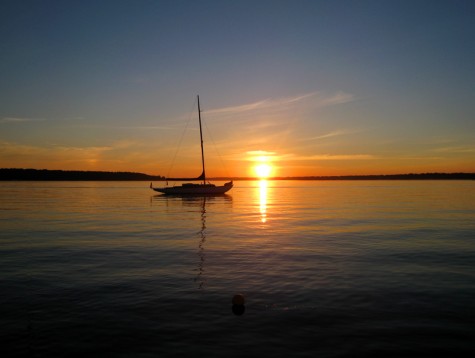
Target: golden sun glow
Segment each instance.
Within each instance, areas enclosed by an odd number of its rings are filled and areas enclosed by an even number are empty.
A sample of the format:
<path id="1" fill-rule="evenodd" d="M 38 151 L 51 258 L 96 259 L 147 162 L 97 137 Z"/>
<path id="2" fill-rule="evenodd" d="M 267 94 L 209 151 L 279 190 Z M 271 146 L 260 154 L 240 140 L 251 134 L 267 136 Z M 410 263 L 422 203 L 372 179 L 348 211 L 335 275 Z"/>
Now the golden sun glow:
<path id="1" fill-rule="evenodd" d="M 256 165 L 254 168 L 254 170 L 256 174 L 259 178 L 268 178 L 270 175 L 272 171 L 272 167 L 268 164 L 264 163 L 263 163 Z"/>
<path id="2" fill-rule="evenodd" d="M 275 166 L 276 158 L 276 153 L 267 151 L 259 150 L 254 151 L 247 151 L 248 159 L 252 164 L 249 168 L 249 173 L 258 179 L 267 179 L 275 176 L 276 172 L 279 168 Z"/>

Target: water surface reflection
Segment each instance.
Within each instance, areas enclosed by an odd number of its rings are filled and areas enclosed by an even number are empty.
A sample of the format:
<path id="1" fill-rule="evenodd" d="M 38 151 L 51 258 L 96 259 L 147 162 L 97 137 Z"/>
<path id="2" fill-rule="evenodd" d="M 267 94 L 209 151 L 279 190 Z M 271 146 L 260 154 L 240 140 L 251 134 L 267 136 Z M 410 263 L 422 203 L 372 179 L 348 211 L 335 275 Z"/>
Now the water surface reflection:
<path id="1" fill-rule="evenodd" d="M 228 195 L 212 196 L 171 196 L 158 194 L 152 197 L 152 206 L 157 206 L 159 210 L 157 213 L 160 217 L 162 236 L 168 229 L 170 240 L 170 247 L 177 247 L 183 245 L 183 248 L 189 248 L 193 247 L 195 252 L 193 270 L 194 276 L 193 280 L 196 284 L 198 289 L 204 289 L 206 284 L 205 270 L 207 231 L 207 222 L 209 219 L 211 227 L 215 230 L 222 224 L 222 221 L 229 222 L 223 218 L 232 206 L 232 197 Z M 181 229 L 180 234 L 175 230 L 170 230 L 170 228 L 176 226 L 178 221 Z M 216 239 L 212 244 L 216 245 Z"/>
<path id="2" fill-rule="evenodd" d="M 262 224 L 267 222 L 267 205 L 268 185 L 268 181 L 264 179 L 259 181 L 259 208 L 261 220 Z"/>
<path id="3" fill-rule="evenodd" d="M 200 239 L 198 246 L 198 255 L 199 259 L 198 268 L 198 272 L 195 280 L 198 284 L 198 288 L 201 289 L 203 288 L 205 281 L 203 278 L 205 258 L 205 249 L 204 245 L 206 240 L 206 231 L 205 233 L 206 227 L 206 197 L 202 197 L 201 216 L 201 228 L 198 233 Z"/>

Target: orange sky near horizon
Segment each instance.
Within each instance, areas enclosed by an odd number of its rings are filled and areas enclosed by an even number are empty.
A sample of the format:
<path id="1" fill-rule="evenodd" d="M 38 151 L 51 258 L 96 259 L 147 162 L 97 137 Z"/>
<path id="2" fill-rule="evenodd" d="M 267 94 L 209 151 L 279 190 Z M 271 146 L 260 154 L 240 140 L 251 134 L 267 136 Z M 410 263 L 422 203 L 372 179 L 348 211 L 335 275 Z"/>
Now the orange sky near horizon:
<path id="1" fill-rule="evenodd" d="M 438 155 L 424 155 L 407 153 L 398 157 L 390 154 L 382 153 L 378 155 L 373 151 L 368 151 L 363 154 L 315 154 L 311 151 L 293 152 L 280 147 L 278 151 L 252 150 L 225 155 L 205 141 L 206 165 L 207 177 L 261 177 L 262 173 L 256 172 L 256 167 L 266 165 L 270 171 L 267 177 L 319 176 L 344 175 L 366 175 L 441 172 L 475 172 L 475 160 L 470 151 L 451 152 L 450 148 L 431 151 Z M 115 147 L 69 148 L 55 147 L 46 149 L 27 146 L 13 148 L 2 142 L 2 151 L 4 155 L 0 159 L 0 168 L 15 168 L 19 167 L 41 169 L 117 171 L 132 171 L 155 175 L 197 177 L 201 171 L 201 161 L 198 141 L 196 137 L 193 144 L 186 145 L 177 152 L 177 148 L 167 147 L 154 149 L 152 144 L 143 152 L 130 151 L 128 143 L 119 144 Z M 197 135 L 197 131 L 190 131 L 193 137 Z M 234 147 L 241 147 L 239 140 Z"/>
<path id="2" fill-rule="evenodd" d="M 348 114 L 358 100 L 349 95 L 317 93 L 292 97 L 273 99 L 242 105 L 218 108 L 202 112 L 207 177 L 259 177 L 255 167 L 266 165 L 269 177 L 393 174 L 439 172 L 475 172 L 475 149 L 469 144 L 472 133 L 459 134 L 459 141 L 440 138 L 405 135 L 403 126 L 396 124 L 385 130 L 371 128 L 349 129 L 332 129 L 326 133 L 308 118 L 324 116 L 320 113 L 335 111 Z M 143 128 L 85 125 L 60 126 L 64 138 L 58 137 L 58 144 L 21 144 L 0 140 L 0 167 L 9 168 L 116 171 L 131 171 L 163 176 L 196 177 L 201 173 L 201 163 L 198 124 L 196 108 L 192 108 L 189 113 L 179 115 L 161 126 L 150 125 Z M 36 133 L 49 131 L 50 124 L 45 121 L 12 120 L 2 122 L 3 128 L 25 131 L 34 127 Z M 75 138 L 78 134 L 83 137 L 88 134 L 93 138 L 106 138 L 113 133 L 113 138 L 93 146 L 73 146 L 68 144 L 79 140 Z M 396 134 L 390 138 L 380 133 L 391 131 Z"/>
<path id="3" fill-rule="evenodd" d="M 255 167 L 268 165 L 269 177 L 393 174 L 439 172 L 475 172 L 474 150 L 468 145 L 455 147 L 452 143 L 435 140 L 431 143 L 411 143 L 407 138 L 399 138 L 399 142 L 406 142 L 403 147 L 395 139 L 392 143 L 385 138 L 375 138 L 380 132 L 343 130 L 323 133 L 317 130 L 313 132 L 297 120 L 290 120 L 288 125 L 283 125 L 288 108 L 284 108 L 282 117 L 277 116 L 275 108 L 270 115 L 265 109 L 258 118 L 254 105 L 252 110 L 240 111 L 233 108 L 228 111 L 224 108 L 207 113 L 203 112 L 206 169 L 208 177 L 259 177 Z M 167 128 L 150 128 L 148 134 L 144 135 L 145 130 L 131 130 L 126 135 L 124 129 L 110 128 L 122 133 L 122 138 L 106 146 L 76 147 L 64 145 L 22 145 L 0 141 L 0 168 L 23 168 L 72 170 L 129 171 L 166 176 L 182 176 L 197 177 L 201 171 L 201 163 L 197 117 L 193 111 L 180 117 L 176 121 L 183 126 L 174 125 Z M 24 127 L 45 124 L 25 121 L 3 123 L 4 127 Z M 233 116 L 231 122 L 246 126 L 239 132 L 228 126 L 229 117 Z M 104 128 L 85 128 L 94 136 Z M 143 142 L 139 142 L 139 135 L 146 137 Z M 158 140 L 152 140 L 155 132 Z M 309 105 L 302 102 L 295 105 Z M 247 120 L 247 115 L 254 120 Z M 225 121 L 219 118 L 224 115 Z"/>

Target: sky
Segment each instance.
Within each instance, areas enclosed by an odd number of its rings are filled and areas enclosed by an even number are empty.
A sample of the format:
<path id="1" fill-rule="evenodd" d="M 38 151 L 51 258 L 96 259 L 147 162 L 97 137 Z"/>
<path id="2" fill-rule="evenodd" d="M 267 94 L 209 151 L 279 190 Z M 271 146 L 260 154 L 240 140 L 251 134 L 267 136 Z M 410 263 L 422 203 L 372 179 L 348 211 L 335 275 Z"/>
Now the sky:
<path id="1" fill-rule="evenodd" d="M 440 172 L 475 172 L 475 1 L 467 0 L 353 0 L 204 0 L 56 1 L 2 0 L 0 8 L 0 168 L 129 171 L 168 176 L 198 176 L 201 172 L 196 96 L 200 95 L 207 176 L 255 176 L 254 167 L 267 164 L 272 176 L 308 176 L 385 174 Z"/>

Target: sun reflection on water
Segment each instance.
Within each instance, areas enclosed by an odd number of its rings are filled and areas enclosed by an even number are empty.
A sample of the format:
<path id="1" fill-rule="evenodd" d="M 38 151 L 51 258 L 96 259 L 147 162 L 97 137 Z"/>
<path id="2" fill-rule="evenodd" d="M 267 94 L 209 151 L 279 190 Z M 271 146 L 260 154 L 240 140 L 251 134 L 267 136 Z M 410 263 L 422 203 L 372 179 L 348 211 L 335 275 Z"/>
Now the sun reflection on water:
<path id="1" fill-rule="evenodd" d="M 261 179 L 259 183 L 259 206 L 262 224 L 267 222 L 267 197 L 268 181 L 264 179 Z"/>

